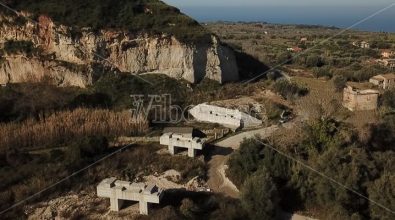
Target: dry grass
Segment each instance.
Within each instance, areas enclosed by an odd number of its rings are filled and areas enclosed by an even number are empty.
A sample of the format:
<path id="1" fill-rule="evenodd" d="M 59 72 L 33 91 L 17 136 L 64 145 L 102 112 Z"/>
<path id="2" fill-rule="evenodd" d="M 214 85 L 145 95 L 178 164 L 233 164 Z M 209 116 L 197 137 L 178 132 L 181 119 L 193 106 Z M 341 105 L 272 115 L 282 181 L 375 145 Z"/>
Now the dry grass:
<path id="1" fill-rule="evenodd" d="M 303 85 L 310 89 L 308 95 L 297 100 L 295 104 L 299 115 L 307 119 L 319 118 L 322 116 L 332 116 L 342 121 L 352 124 L 361 136 L 367 136 L 367 125 L 378 122 L 378 111 L 370 111 L 350 112 L 342 106 L 343 92 L 336 92 L 334 87 L 331 81 L 328 81 L 319 79 L 302 77 L 294 77 L 293 79 L 298 83 Z M 353 86 L 360 87 L 366 86 L 366 84 L 360 83 L 353 83 Z"/>
<path id="2" fill-rule="evenodd" d="M 296 107 L 300 115 L 303 115 L 308 118 L 319 118 L 324 114 L 329 115 L 340 110 L 341 108 L 342 97 L 342 93 L 336 92 L 334 87 L 330 81 L 312 78 L 298 77 L 292 78 L 299 84 L 304 86 L 309 89 L 309 94 L 306 96 L 296 100 Z"/>
<path id="3" fill-rule="evenodd" d="M 16 123 L 0 124 L 0 150 L 2 150 L 13 147 L 23 148 L 49 146 L 47 145 L 64 143 L 75 138 L 86 136 L 99 135 L 108 137 L 125 136 L 140 134 L 146 132 L 149 126 L 147 121 L 143 117 L 133 118 L 130 112 L 126 111 L 120 112 L 116 112 L 108 110 L 90 109 L 78 109 L 71 111 L 64 111 L 53 114 L 47 117 L 42 117 L 38 120 L 29 119 L 21 123 Z"/>

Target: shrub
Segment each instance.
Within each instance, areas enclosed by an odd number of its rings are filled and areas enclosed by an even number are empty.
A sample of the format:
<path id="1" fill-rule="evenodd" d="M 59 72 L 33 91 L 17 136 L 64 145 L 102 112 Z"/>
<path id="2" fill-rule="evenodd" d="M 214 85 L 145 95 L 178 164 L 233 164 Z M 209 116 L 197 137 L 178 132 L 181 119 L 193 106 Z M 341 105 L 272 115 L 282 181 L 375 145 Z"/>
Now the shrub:
<path id="1" fill-rule="evenodd" d="M 281 80 L 277 80 L 272 87 L 273 87 L 274 91 L 275 91 L 287 99 L 291 99 L 293 97 L 297 97 L 306 95 L 308 92 L 307 88 L 302 87 L 297 84 L 298 83 L 291 82 L 286 79 L 279 79 Z"/>
<path id="2" fill-rule="evenodd" d="M 313 69 L 313 73 L 314 77 L 319 78 L 321 77 L 332 78 L 332 74 L 333 75 L 331 71 L 330 67 L 326 67 L 328 66 L 324 67 L 317 67 Z"/>
<path id="3" fill-rule="evenodd" d="M 96 155 L 99 155 L 103 153 L 107 150 L 108 146 L 108 139 L 103 136 L 88 136 L 90 137 L 85 137 L 79 140 L 77 143 L 83 157 L 92 157 Z"/>
<path id="4" fill-rule="evenodd" d="M 394 207 L 395 203 L 395 193 L 393 189 L 395 188 L 395 174 L 383 174 L 382 176 L 371 184 L 368 189 L 369 197 L 372 201 L 375 201 L 385 207 Z M 370 214 L 372 219 L 392 219 L 393 215 L 389 212 L 384 210 L 380 207 L 374 204 L 370 205 Z"/>
<path id="5" fill-rule="evenodd" d="M 242 205 L 249 215 L 250 219 L 255 220 L 267 220 L 274 219 L 276 216 L 278 208 L 278 203 L 279 201 L 277 188 L 270 175 L 264 168 L 247 179 L 241 190 L 241 199 Z"/>
<path id="6" fill-rule="evenodd" d="M 21 121 L 31 117 L 36 118 L 40 114 L 51 113 L 67 107 L 68 104 L 79 91 L 77 88 L 63 88 L 52 85 L 47 85 L 43 83 L 28 83 L 24 84 L 10 84 L 4 88 L 0 87 L 0 122 Z"/>
<path id="7" fill-rule="evenodd" d="M 393 90 L 389 90 L 385 91 L 383 95 L 381 96 L 380 101 L 382 105 L 390 108 L 394 108 L 395 110 L 395 89 L 391 89 Z"/>
<path id="8" fill-rule="evenodd" d="M 258 170 L 259 164 L 262 158 L 260 153 L 263 148 L 263 146 L 253 139 L 246 139 L 241 143 L 239 151 L 232 154 L 228 162 L 229 168 L 227 171 L 227 174 L 235 185 L 239 187 L 242 186 L 247 177 Z"/>
<path id="9" fill-rule="evenodd" d="M 112 106 L 112 101 L 110 97 L 106 94 L 100 93 L 95 93 L 91 94 L 81 94 L 75 97 L 69 104 L 70 107 L 73 108 L 83 107 L 88 108 L 108 108 Z"/>
<path id="10" fill-rule="evenodd" d="M 306 62 L 306 67 L 320 67 L 324 65 L 323 61 L 321 57 L 317 55 L 309 55 L 308 57 L 307 55 Z"/>
<path id="11" fill-rule="evenodd" d="M 292 54 L 289 52 L 282 52 L 278 54 L 277 55 L 277 62 L 281 63 L 282 64 L 291 64 L 292 62 Z"/>
<path id="12" fill-rule="evenodd" d="M 336 91 L 340 92 L 339 91 L 343 90 L 346 85 L 347 81 L 348 80 L 344 77 L 340 75 L 337 75 L 333 77 L 332 82 L 336 90 Z"/>
<path id="13" fill-rule="evenodd" d="M 389 116 L 385 116 L 383 120 L 379 123 L 370 127 L 371 131 L 370 145 L 371 145 L 373 149 L 381 151 L 392 150 L 395 146 L 395 115 L 387 115 Z"/>
<path id="14" fill-rule="evenodd" d="M 19 41 L 9 40 L 4 43 L 4 51 L 9 54 L 15 54 L 24 53 L 29 56 L 37 54 L 38 54 L 39 49 L 35 48 L 33 42 L 29 41 Z"/>
<path id="15" fill-rule="evenodd" d="M 193 201 L 191 199 L 185 198 L 187 199 L 183 199 L 181 203 L 180 210 L 181 214 L 183 214 L 186 218 L 190 218 L 194 216 L 193 215 L 192 209 L 193 209 L 195 205 Z"/>

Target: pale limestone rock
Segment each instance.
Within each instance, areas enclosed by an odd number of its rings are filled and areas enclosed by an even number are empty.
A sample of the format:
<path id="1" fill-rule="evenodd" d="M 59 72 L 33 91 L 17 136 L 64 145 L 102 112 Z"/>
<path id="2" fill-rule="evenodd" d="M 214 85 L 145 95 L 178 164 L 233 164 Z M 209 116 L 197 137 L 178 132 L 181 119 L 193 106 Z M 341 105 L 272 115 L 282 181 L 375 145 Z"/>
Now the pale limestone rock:
<path id="1" fill-rule="evenodd" d="M 17 57 L 13 55 L 5 55 L 6 62 L 0 63 L 0 83 L 23 82 L 29 79 L 39 80 L 45 78 L 50 78 L 57 84 L 61 86 L 75 86 L 84 87 L 93 83 L 93 71 L 77 72 L 61 66 L 56 61 L 62 61 L 75 65 L 85 65 L 88 70 L 94 62 L 133 74 L 150 73 L 162 73 L 177 79 L 184 79 L 192 83 L 198 82 L 205 78 L 213 79 L 221 83 L 238 80 L 238 70 L 234 54 L 232 50 L 220 44 L 217 38 L 213 36 L 210 43 L 186 44 L 169 35 L 154 36 L 145 34 L 136 35 L 119 31 L 103 31 L 96 33 L 87 28 L 77 35 L 68 27 L 56 25 L 48 18 L 40 15 L 38 25 L 28 21 L 25 25 L 14 25 L 14 17 L 0 15 L 0 44 L 10 40 L 25 40 L 32 41 L 36 47 L 43 49 L 43 55 L 49 55 L 53 57 L 52 61 L 40 61 L 40 58 Z"/>
<path id="2" fill-rule="evenodd" d="M 91 76 L 92 71 L 88 70 L 85 72 L 80 72 L 73 70 L 67 68 L 54 61 L 43 61 L 37 58 L 27 58 L 23 56 L 14 56 L 8 57 L 6 59 L 0 67 L 0 84 L 7 83 L 30 82 L 39 82 L 46 81 L 50 82 L 59 86 L 73 86 L 84 87 L 87 85 L 92 84 L 92 80 Z"/>

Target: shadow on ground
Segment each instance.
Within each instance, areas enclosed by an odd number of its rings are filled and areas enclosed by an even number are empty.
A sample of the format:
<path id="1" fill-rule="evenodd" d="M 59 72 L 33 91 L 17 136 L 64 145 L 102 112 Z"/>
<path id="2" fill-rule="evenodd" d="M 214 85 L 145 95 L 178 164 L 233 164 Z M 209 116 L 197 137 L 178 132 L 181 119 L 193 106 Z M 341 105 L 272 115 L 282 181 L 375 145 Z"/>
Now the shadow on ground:
<path id="1" fill-rule="evenodd" d="M 250 79 L 257 77 L 255 80 L 257 80 L 266 76 L 256 77 L 258 76 L 263 73 L 270 69 L 271 68 L 254 57 L 250 55 L 240 51 L 235 50 L 235 54 L 237 63 L 239 70 L 240 79 L 242 80 L 246 80 Z"/>
<path id="2" fill-rule="evenodd" d="M 202 153 L 205 157 L 205 160 L 206 162 L 211 160 L 213 156 L 218 156 L 216 155 L 225 156 L 229 155 L 235 151 L 231 148 L 226 147 L 222 147 L 211 144 L 208 145 L 207 144 Z"/>

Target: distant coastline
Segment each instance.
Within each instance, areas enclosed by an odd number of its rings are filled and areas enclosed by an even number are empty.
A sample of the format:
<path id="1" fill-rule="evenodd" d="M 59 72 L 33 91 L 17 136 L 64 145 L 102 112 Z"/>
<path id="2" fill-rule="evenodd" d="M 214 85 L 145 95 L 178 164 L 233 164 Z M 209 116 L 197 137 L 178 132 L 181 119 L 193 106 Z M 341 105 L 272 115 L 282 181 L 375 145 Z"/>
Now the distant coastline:
<path id="1" fill-rule="evenodd" d="M 192 17 L 200 22 L 228 21 L 233 22 L 265 22 L 274 24 L 305 25 L 315 25 L 329 27 L 347 28 L 359 21 L 371 15 L 384 7 L 353 7 L 349 6 L 345 7 L 315 7 L 311 6 L 289 7 L 273 7 L 275 6 L 265 7 L 261 6 L 255 7 L 248 6 L 232 7 L 185 7 L 179 6 L 182 12 Z M 352 29 L 357 30 L 375 32 L 395 32 L 395 25 L 391 22 L 395 20 L 395 6 L 362 23 Z"/>

